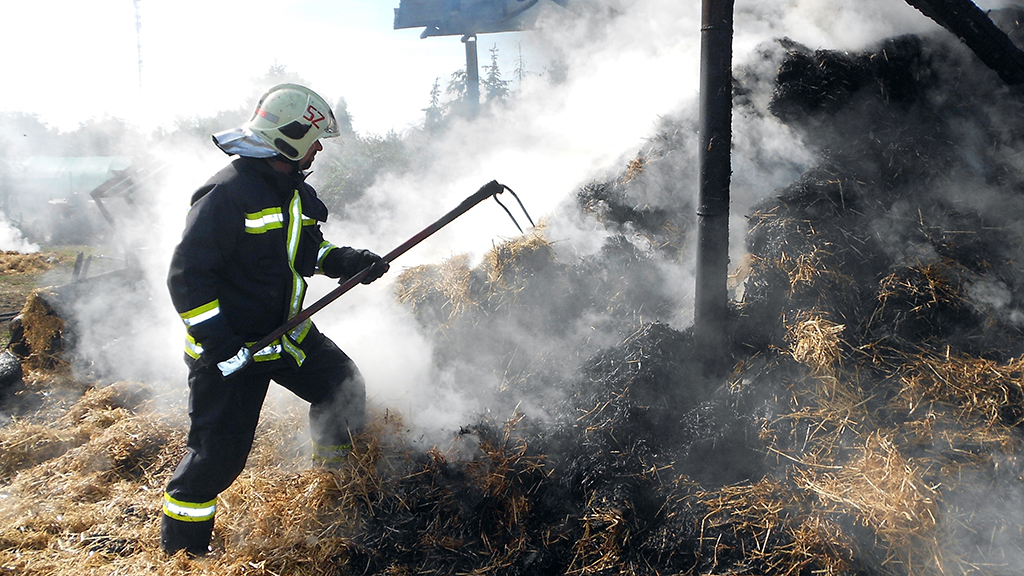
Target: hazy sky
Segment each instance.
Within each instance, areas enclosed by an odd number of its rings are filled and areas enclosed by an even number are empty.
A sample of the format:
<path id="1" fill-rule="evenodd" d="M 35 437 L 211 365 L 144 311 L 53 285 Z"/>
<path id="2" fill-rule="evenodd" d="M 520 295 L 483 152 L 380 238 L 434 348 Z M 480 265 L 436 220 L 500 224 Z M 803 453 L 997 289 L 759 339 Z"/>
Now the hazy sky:
<path id="1" fill-rule="evenodd" d="M 400 0 L 136 0 L 53 0 L 42 3 L 0 0 L 5 28 L 0 43 L 5 58 L 6 89 L 0 92 L 0 110 L 33 112 L 49 125 L 69 130 L 90 117 L 108 115 L 126 119 L 145 127 L 167 124 L 180 115 L 208 114 L 244 104 L 252 90 L 252 79 L 262 77 L 272 65 L 278 64 L 299 75 L 331 102 L 345 96 L 359 132 L 383 133 L 421 120 L 434 79 L 441 76 L 443 87 L 451 73 L 465 66 L 465 49 L 459 37 L 419 38 L 420 29 L 393 30 L 393 12 Z M 489 56 L 487 50 L 497 42 L 506 76 L 511 77 L 512 61 L 521 33 L 480 35 L 479 50 L 482 65 Z M 136 31 L 136 3 L 141 17 L 141 36 Z M 140 88 L 139 43 L 141 39 L 142 70 Z"/>
<path id="2" fill-rule="evenodd" d="M 459 37 L 419 38 L 420 29 L 393 30 L 393 12 L 401 0 L 52 0 L 42 3 L 0 0 L 5 30 L 0 36 L 0 49 L 5 55 L 6 90 L 0 91 L 0 111 L 23 111 L 37 114 L 45 123 L 68 131 L 90 117 L 115 116 L 147 128 L 171 123 L 177 116 L 206 115 L 245 104 L 253 89 L 252 79 L 262 77 L 273 64 L 283 65 L 300 76 L 331 102 L 345 96 L 359 132 L 382 133 L 421 121 L 435 77 L 445 85 L 451 73 L 465 66 L 465 51 Z M 848 0 L 737 0 L 737 48 L 742 50 L 746 42 L 763 40 L 763 33 L 798 34 L 798 40 L 816 47 L 836 47 L 880 28 L 895 27 L 890 14 L 925 26 L 925 19 L 899 0 L 856 2 Z M 511 79 L 517 49 L 522 46 L 530 72 L 543 72 L 549 62 L 537 53 L 529 32 L 481 35 L 478 46 L 481 65 L 489 59 L 488 49 L 497 44 L 504 78 Z M 658 28 L 674 21 L 671 16 L 660 21 L 657 10 L 649 22 L 636 21 L 631 32 L 648 37 L 667 32 Z M 644 0 L 600 0 L 624 13 L 656 2 Z M 987 9 L 1002 4 L 1001 0 L 982 0 L 978 4 Z M 694 30 L 675 30 L 673 34 L 693 37 Z M 137 33 L 136 14 L 141 16 L 141 34 Z M 140 41 L 142 66 L 140 86 L 139 57 Z M 885 7 L 884 15 L 869 6 Z"/>
<path id="3" fill-rule="evenodd" d="M 465 65 L 465 50 L 458 37 L 419 39 L 420 29 L 393 30 L 393 12 L 400 0 L 51 0 L 39 3 L 20 0 L 0 0 L 5 30 L 0 36 L 0 49 L 5 55 L 6 90 L 0 91 L 0 110 L 34 112 L 50 125 L 70 130 L 91 116 L 113 115 L 146 127 L 169 123 L 178 115 L 208 114 L 240 105 L 251 93 L 251 79 L 260 77 L 275 63 L 301 75 L 331 102 L 344 95 L 360 132 L 381 133 L 420 121 L 435 77 L 445 82 L 450 74 Z M 831 31 L 862 3 L 843 0 L 736 1 L 737 25 L 742 25 L 744 11 L 758 12 L 766 4 L 776 13 L 816 15 L 805 22 L 771 24 L 812 35 L 802 40 L 828 47 L 829 38 L 813 38 L 817 26 Z M 510 77 L 518 44 L 527 52 L 527 67 L 541 73 L 548 62 L 530 54 L 531 43 L 524 33 L 482 34 L 479 45 L 481 65 L 490 57 L 486 50 L 497 43 L 506 79 Z M 839 33 L 857 37 L 858 29 L 887 26 L 875 16 L 851 18 Z M 645 3 L 627 0 L 604 0 L 605 4 L 622 8 Z M 983 9 L 1002 5 L 1002 0 L 980 0 Z M 136 5 L 141 16 L 141 36 L 136 33 Z M 140 85 L 139 40 L 143 65 Z M 745 38 L 738 33 L 737 41 L 741 46 Z"/>

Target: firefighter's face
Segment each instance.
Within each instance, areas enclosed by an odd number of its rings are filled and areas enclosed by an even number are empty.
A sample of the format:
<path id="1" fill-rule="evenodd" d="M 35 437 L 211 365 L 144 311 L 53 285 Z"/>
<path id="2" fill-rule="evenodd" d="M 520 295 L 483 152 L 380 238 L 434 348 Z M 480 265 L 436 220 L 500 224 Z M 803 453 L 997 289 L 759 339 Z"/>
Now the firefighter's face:
<path id="1" fill-rule="evenodd" d="M 316 153 L 322 150 L 323 146 L 319 140 L 316 140 L 309 149 L 306 154 L 299 162 L 299 169 L 304 171 L 310 168 L 315 158 Z"/>

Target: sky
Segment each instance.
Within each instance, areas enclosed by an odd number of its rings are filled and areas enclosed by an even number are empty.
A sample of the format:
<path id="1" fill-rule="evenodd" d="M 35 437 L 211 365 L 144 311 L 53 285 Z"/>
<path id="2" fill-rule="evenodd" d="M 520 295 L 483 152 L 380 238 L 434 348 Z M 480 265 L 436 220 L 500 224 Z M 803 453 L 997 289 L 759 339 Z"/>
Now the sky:
<path id="1" fill-rule="evenodd" d="M 458 36 L 419 39 L 420 29 L 393 30 L 393 12 L 400 0 L 52 0 L 42 4 L 13 0 L 1 0 L 6 30 L 0 37 L 0 50 L 9 55 L 29 54 L 5 59 L 5 73 L 12 81 L 0 94 L 0 111 L 22 111 L 36 114 L 47 124 L 68 131 L 90 117 L 115 116 L 146 128 L 170 124 L 176 117 L 211 114 L 243 105 L 253 91 L 252 82 L 275 64 L 301 75 L 330 102 L 346 97 L 357 131 L 381 134 L 420 122 L 434 81 L 441 77 L 443 87 L 451 73 L 465 66 L 465 49 Z M 785 1 L 739 0 L 737 4 L 737 50 L 762 40 L 765 33 L 783 31 L 812 46 L 837 47 L 917 19 L 926 27 L 928 21 L 898 0 L 886 0 L 896 6 L 879 11 L 880 3 L 845 0 L 789 0 Z M 520 47 L 529 71 L 541 75 L 549 63 L 539 33 L 481 34 L 478 45 L 480 64 L 488 62 L 490 48 L 497 46 L 505 79 L 510 78 Z M 664 28 L 678 23 L 671 13 L 660 22 L 655 13 L 654 20 L 633 27 L 635 32 L 659 37 L 690 33 Z M 625 11 L 651 2 L 640 0 L 601 0 L 602 4 Z M 982 7 L 997 6 L 1000 0 L 979 1 Z M 666 37 L 665 48 L 674 44 Z"/>
<path id="2" fill-rule="evenodd" d="M 0 45 L 5 54 L 31 53 L 31 58 L 9 58 L 8 78 L 21 78 L 20 88 L 0 92 L 0 111 L 22 111 L 37 114 L 47 124 L 68 131 L 90 117 L 108 115 L 128 120 L 144 128 L 171 123 L 176 116 L 207 115 L 244 105 L 252 92 L 252 79 L 262 77 L 272 65 L 283 65 L 300 76 L 332 103 L 345 96 L 359 132 L 385 133 L 392 129 L 399 131 L 422 118 L 434 80 L 440 76 L 443 87 L 451 73 L 465 66 L 465 48 L 458 36 L 419 39 L 420 29 L 393 30 L 393 13 L 400 0 L 89 0 L 54 0 L 45 3 L 46 21 L 40 25 L 40 5 L 16 0 L 2 0 L 4 20 L 23 24 L 6 27 Z M 481 64 L 491 57 L 487 50 L 497 45 L 508 78 L 522 33 L 480 35 L 478 50 Z M 136 5 L 142 26 L 137 28 Z"/>

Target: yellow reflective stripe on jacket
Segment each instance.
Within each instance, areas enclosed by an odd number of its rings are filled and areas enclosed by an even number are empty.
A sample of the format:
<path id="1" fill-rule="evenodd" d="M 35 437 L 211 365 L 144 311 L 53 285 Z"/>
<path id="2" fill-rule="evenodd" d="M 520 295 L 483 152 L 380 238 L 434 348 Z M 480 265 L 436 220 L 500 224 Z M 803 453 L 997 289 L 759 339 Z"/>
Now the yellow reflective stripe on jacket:
<path id="1" fill-rule="evenodd" d="M 284 348 L 280 339 L 277 339 L 260 350 L 253 353 L 253 361 L 258 362 L 264 362 L 279 359 Z M 186 334 L 185 353 L 194 359 L 198 360 L 204 351 L 202 345 L 196 341 L 190 335 Z M 295 339 L 299 344 L 303 341 L 308 331 L 308 326 L 306 330 Z M 245 346 L 252 346 L 256 342 L 247 342 Z"/>
<path id="2" fill-rule="evenodd" d="M 307 319 L 291 330 L 288 335 L 290 339 L 297 343 L 301 343 L 305 338 L 312 326 L 312 320 Z"/>
<path id="3" fill-rule="evenodd" d="M 253 361 L 258 362 L 274 360 L 281 357 L 282 347 L 281 342 L 279 338 L 253 354 Z M 251 346 L 256 342 L 251 342 L 246 345 Z"/>
<path id="4" fill-rule="evenodd" d="M 293 357 L 299 366 L 303 363 L 306 357 L 305 353 L 294 343 L 287 337 L 282 337 L 282 344 L 285 351 Z"/>
<path id="5" fill-rule="evenodd" d="M 252 234 L 261 234 L 274 229 L 279 229 L 283 227 L 284 215 L 280 207 L 274 207 L 265 209 L 255 213 L 247 213 L 245 216 L 245 232 Z"/>
<path id="6" fill-rule="evenodd" d="M 333 250 L 338 247 L 327 241 L 323 241 L 320 246 L 317 257 L 316 266 L 316 273 L 323 273 L 322 266 L 324 260 L 327 255 Z"/>
<path id="7" fill-rule="evenodd" d="M 289 267 L 293 276 L 293 283 L 288 318 L 293 317 L 300 311 L 305 291 L 305 282 L 301 275 L 295 271 L 295 261 L 301 236 L 301 227 L 302 213 L 301 200 L 297 189 L 289 206 L 290 219 L 286 243 L 286 247 Z"/>
<path id="8" fill-rule="evenodd" d="M 216 510 L 216 498 L 210 501 L 201 503 L 191 503 L 178 500 L 165 493 L 163 507 L 164 514 L 176 520 L 187 522 L 202 522 L 211 520 L 214 518 Z"/>
<path id="9" fill-rule="evenodd" d="M 275 360 L 280 358 L 283 350 L 280 338 L 269 344 L 260 350 L 253 353 L 253 361 L 260 362 Z M 204 350 L 201 344 L 193 339 L 190 335 L 186 334 L 185 353 L 194 359 L 198 360 L 201 356 Z M 300 338 L 297 338 L 297 342 L 301 343 L 305 336 L 303 333 Z M 252 346 L 256 342 L 248 342 L 245 346 Z"/>
<path id="10" fill-rule="evenodd" d="M 303 221 L 301 199 L 298 190 L 295 190 L 293 197 L 289 205 L 289 225 L 287 234 L 286 245 L 289 267 L 293 275 L 292 289 L 288 316 L 289 320 L 301 311 L 306 288 L 306 283 L 304 279 L 295 269 L 295 261 L 297 256 Z M 284 350 L 294 358 L 299 366 L 305 359 L 305 354 L 288 334 L 280 338 Z"/>
<path id="11" fill-rule="evenodd" d="M 281 207 L 272 207 L 253 213 L 247 213 L 245 216 L 245 226 L 246 232 L 253 234 L 260 234 L 271 230 L 283 228 L 284 219 L 284 215 Z M 318 224 L 317 220 L 304 216 L 301 219 L 302 226 L 313 226 Z"/>
<path id="12" fill-rule="evenodd" d="M 198 360 L 202 354 L 204 350 L 201 344 L 195 340 L 190 334 L 186 334 L 185 353 L 194 359 Z"/>
<path id="13" fill-rule="evenodd" d="M 216 300 L 200 306 L 179 315 L 187 327 L 190 327 L 199 324 L 217 315 L 220 311 L 219 304 L 219 299 L 214 299 Z"/>

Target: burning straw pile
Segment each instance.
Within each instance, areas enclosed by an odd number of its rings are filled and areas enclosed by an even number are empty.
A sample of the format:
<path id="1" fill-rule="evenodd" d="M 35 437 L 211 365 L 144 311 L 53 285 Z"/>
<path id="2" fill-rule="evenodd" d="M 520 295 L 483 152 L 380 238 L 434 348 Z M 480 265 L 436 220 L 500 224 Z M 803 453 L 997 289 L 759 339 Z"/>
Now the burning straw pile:
<path id="1" fill-rule="evenodd" d="M 267 408 L 248 468 L 221 500 L 212 558 L 164 560 L 157 551 L 159 498 L 184 436 L 181 399 L 155 398 L 142 383 L 77 383 L 61 365 L 31 369 L 0 435 L 0 572 L 27 574 L 571 574 L 690 574 L 863 575 L 1018 574 L 1024 558 L 1022 423 L 1024 419 L 1024 277 L 1017 264 L 1024 243 L 1021 150 L 1024 112 L 1018 98 L 952 39 L 904 36 L 862 54 L 812 51 L 785 40 L 765 51 L 780 64 L 769 110 L 820 151 L 821 164 L 756 207 L 749 218 L 749 264 L 732 320 L 731 374 L 706 373 L 692 358 L 693 336 L 651 319 L 671 318 L 681 304 L 678 294 L 659 288 L 690 249 L 692 207 L 667 193 L 691 160 L 685 123 L 671 124 L 617 175 L 583 186 L 576 197 L 582 213 L 604 225 L 609 234 L 600 252 L 565 263 L 544 229 L 499 245 L 474 267 L 466 256 L 407 270 L 399 276 L 395 292 L 435 342 L 435 369 L 486 398 L 492 412 L 464 425 L 447 444 L 424 448 L 406 441 L 402 421 L 389 411 L 376 415 L 360 449 L 341 470 L 305 469 L 301 411 Z M 741 94 L 757 89 L 754 74 L 736 74 Z M 758 114 L 754 98 L 746 98 L 744 113 Z"/>

